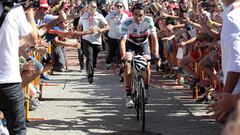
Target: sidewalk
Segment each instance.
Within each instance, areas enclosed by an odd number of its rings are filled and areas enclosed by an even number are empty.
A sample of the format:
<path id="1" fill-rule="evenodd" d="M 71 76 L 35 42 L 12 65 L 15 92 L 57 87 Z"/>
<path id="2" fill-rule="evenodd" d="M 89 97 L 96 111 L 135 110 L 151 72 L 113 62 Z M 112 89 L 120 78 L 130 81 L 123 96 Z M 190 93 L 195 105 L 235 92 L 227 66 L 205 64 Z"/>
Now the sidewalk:
<path id="1" fill-rule="evenodd" d="M 96 73 L 94 77 L 94 83 L 90 85 L 88 84 L 85 71 L 83 72 L 79 72 L 76 49 L 67 49 L 70 66 L 70 72 L 59 72 L 50 77 L 49 83 L 56 83 L 60 85 L 56 86 L 47 86 L 43 87 L 43 106 L 36 111 L 31 112 L 31 117 L 43 117 L 48 120 L 42 121 L 28 122 L 28 135 L 103 135 L 107 134 L 116 135 L 219 135 L 222 127 L 222 125 L 215 123 L 214 120 L 206 115 L 205 105 L 201 104 L 196 104 L 189 93 L 185 93 L 189 90 L 180 90 L 181 86 L 177 86 L 171 80 L 159 80 L 159 75 L 155 72 L 153 73 L 151 82 L 152 86 L 150 92 L 151 97 L 150 102 L 146 107 L 146 132 L 142 133 L 140 130 L 140 123 L 136 119 L 136 114 L 134 109 L 127 109 L 125 106 L 125 93 L 117 75 L 118 71 L 115 67 L 108 71 L 107 72 L 104 68 L 105 59 L 104 61 L 105 54 L 103 52 L 100 54 Z M 65 87 L 64 89 L 64 84 L 66 81 Z"/>

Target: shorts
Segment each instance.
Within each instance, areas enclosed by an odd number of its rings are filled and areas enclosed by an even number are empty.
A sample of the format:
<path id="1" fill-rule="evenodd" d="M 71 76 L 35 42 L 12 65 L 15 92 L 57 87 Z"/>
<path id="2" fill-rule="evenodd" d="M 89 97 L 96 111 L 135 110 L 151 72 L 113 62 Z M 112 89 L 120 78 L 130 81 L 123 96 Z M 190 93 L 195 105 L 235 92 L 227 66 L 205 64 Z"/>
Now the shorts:
<path id="1" fill-rule="evenodd" d="M 129 41 L 127 41 L 126 46 L 126 52 L 130 52 L 134 55 L 143 55 L 141 56 L 145 55 L 149 55 L 150 57 L 150 52 L 149 43 L 147 42 L 140 45 L 137 45 Z"/>
<path id="2" fill-rule="evenodd" d="M 170 40 L 167 45 L 167 51 L 169 52 L 173 52 L 173 44 Z"/>

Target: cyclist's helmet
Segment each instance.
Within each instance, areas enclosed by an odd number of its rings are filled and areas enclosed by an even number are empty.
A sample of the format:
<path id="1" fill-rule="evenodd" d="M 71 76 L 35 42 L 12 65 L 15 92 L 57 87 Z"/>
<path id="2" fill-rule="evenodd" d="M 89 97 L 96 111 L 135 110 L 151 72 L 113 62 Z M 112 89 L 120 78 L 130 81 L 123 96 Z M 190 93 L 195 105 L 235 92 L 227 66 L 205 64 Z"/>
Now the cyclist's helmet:
<path id="1" fill-rule="evenodd" d="M 134 56 L 132 61 L 132 65 L 134 69 L 138 72 L 145 71 L 147 67 L 148 63 L 147 61 L 143 56 L 137 55 L 138 56 Z"/>

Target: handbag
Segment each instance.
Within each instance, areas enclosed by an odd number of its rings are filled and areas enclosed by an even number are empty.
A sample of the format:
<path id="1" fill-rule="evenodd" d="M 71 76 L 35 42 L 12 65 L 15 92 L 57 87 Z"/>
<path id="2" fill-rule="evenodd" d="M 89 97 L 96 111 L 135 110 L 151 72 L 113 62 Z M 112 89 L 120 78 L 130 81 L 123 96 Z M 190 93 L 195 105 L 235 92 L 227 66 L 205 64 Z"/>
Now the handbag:
<path id="1" fill-rule="evenodd" d="M 176 56 L 177 59 L 182 59 L 183 57 L 183 48 L 182 47 L 178 47 L 177 53 Z"/>

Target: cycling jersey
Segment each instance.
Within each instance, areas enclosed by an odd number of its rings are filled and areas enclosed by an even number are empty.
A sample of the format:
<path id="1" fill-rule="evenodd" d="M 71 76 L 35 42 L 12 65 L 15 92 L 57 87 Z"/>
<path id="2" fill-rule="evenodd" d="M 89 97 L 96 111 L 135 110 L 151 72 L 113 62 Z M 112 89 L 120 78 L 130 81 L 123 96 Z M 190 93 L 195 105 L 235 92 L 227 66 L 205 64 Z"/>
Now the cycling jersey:
<path id="1" fill-rule="evenodd" d="M 139 25 L 135 23 L 134 18 L 130 18 L 125 20 L 122 24 L 121 29 L 121 37 L 122 37 L 126 36 L 128 41 L 129 41 L 137 45 L 140 45 L 145 43 L 148 42 L 148 37 L 154 33 L 156 33 L 156 28 L 155 28 L 153 19 L 151 17 L 145 16 L 143 19 L 143 20 Z"/>

